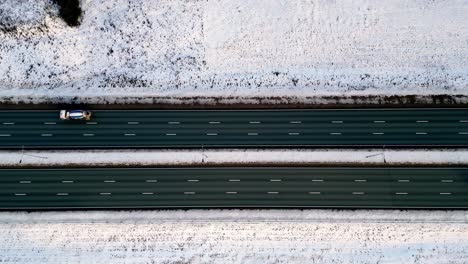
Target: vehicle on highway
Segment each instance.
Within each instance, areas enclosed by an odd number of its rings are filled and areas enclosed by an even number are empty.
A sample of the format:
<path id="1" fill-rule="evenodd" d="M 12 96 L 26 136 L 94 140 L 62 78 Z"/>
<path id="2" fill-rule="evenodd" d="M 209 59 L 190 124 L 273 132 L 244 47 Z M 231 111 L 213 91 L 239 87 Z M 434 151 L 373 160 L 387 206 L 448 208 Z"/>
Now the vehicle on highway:
<path id="1" fill-rule="evenodd" d="M 61 110 L 60 113 L 60 119 L 65 120 L 90 120 L 92 116 L 92 112 L 91 111 L 81 110 Z"/>

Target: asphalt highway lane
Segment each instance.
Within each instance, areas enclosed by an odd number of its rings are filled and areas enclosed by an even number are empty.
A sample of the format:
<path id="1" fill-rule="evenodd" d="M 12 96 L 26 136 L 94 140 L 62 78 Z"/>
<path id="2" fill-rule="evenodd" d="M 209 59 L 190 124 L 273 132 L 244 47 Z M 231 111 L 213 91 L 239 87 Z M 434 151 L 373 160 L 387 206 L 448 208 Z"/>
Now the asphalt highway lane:
<path id="1" fill-rule="evenodd" d="M 348 110 L 281 110 L 203 111 L 199 110 L 177 111 L 154 110 L 142 111 L 133 110 L 123 111 L 94 111 L 93 121 L 60 121 L 58 111 L 0 111 L 0 148 L 73 148 L 162 147 L 260 147 L 264 146 L 282 147 L 332 146 L 345 147 L 368 146 L 386 147 L 407 146 L 445 146 L 464 147 L 468 146 L 468 109 L 360 109 Z"/>
<path id="2" fill-rule="evenodd" d="M 262 208 L 285 207 L 370 208 L 468 208 L 468 168 L 307 168 L 122 168 L 58 169 L 0 169 L 0 209 L 74 209 L 101 208 L 235 208 L 257 207 Z"/>

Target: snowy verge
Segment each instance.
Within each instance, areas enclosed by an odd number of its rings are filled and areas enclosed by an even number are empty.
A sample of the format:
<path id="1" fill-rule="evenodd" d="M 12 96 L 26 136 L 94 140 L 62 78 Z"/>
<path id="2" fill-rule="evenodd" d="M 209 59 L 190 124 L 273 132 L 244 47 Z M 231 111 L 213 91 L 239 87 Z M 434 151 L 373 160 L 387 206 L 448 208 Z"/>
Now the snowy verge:
<path id="1" fill-rule="evenodd" d="M 405 223 L 438 223 L 442 222 L 451 223 L 463 223 L 468 224 L 468 210 L 459 210 L 455 211 L 445 210 L 344 210 L 309 209 L 305 210 L 299 210 L 293 209 L 289 210 L 241 210 L 237 209 L 227 210 L 211 210 L 165 210 L 143 211 L 139 210 L 129 211 L 73 211 L 51 212 L 0 212 L 0 224 L 15 223 L 19 224 L 24 223 L 127 223 L 135 222 L 142 223 L 169 222 L 332 222 Z"/>
<path id="2" fill-rule="evenodd" d="M 305 165 L 331 165 L 335 164 L 344 165 L 468 165 L 468 149 L 452 149 L 428 150 L 424 149 L 402 150 L 374 149 L 320 149 L 316 150 L 306 149 L 273 149 L 269 150 L 261 149 L 239 149 L 223 150 L 96 150 L 68 150 L 46 151 L 33 150 L 17 151 L 0 151 L 0 167 L 16 166 L 20 167 L 29 166 L 151 166 L 166 166 L 189 165 L 195 166 L 214 165 L 254 165 L 258 164 L 269 165 Z"/>

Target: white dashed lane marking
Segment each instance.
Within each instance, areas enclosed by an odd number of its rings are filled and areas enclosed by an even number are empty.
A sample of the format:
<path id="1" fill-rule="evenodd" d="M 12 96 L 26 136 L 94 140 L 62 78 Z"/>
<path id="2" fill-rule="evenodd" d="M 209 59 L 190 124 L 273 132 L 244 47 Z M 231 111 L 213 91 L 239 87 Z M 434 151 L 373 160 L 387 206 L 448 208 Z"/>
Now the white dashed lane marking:
<path id="1" fill-rule="evenodd" d="M 45 122 L 42 124 L 47 125 L 56 125 L 56 122 Z"/>
<path id="2" fill-rule="evenodd" d="M 454 181 L 452 180 L 441 180 L 441 182 L 447 183 L 451 183 Z"/>
<path id="3" fill-rule="evenodd" d="M 175 136 L 178 134 L 172 133 L 169 133 L 164 135 L 168 136 Z"/>
<path id="4" fill-rule="evenodd" d="M 226 194 L 238 194 L 238 192 L 226 192 Z"/>
<path id="5" fill-rule="evenodd" d="M 291 124 L 300 124 L 303 122 L 301 121 L 290 121 Z"/>
<path id="6" fill-rule="evenodd" d="M 210 121 L 209 124 L 219 124 L 222 122 L 216 121 Z"/>
<path id="7" fill-rule="evenodd" d="M 18 196 L 25 196 L 28 194 L 22 193 L 16 193 L 13 195 Z"/>
<path id="8" fill-rule="evenodd" d="M 320 192 L 308 192 L 310 194 L 315 195 L 319 195 L 322 193 Z"/>
<path id="9" fill-rule="evenodd" d="M 129 122 L 127 122 L 127 124 L 132 125 L 138 125 L 139 123 L 140 122 L 131 121 Z"/>
<path id="10" fill-rule="evenodd" d="M 408 193 L 404 192 L 398 192 L 394 194 L 398 195 L 408 195 Z"/>
<path id="11" fill-rule="evenodd" d="M 380 120 L 376 120 L 372 122 L 376 123 L 386 123 L 386 121 Z"/>
<path id="12" fill-rule="evenodd" d="M 354 192 L 351 194 L 356 195 L 363 195 L 366 193 L 362 192 Z"/>
<path id="13" fill-rule="evenodd" d="M 256 136 L 259 134 L 257 133 L 249 133 L 247 135 L 252 136 Z"/>
<path id="14" fill-rule="evenodd" d="M 336 121 L 331 121 L 331 123 L 336 124 L 340 124 L 344 122 L 340 120 L 334 120 Z"/>
<path id="15" fill-rule="evenodd" d="M 210 136 L 216 136 L 219 134 L 217 133 L 208 133 L 205 135 Z"/>
<path id="16" fill-rule="evenodd" d="M 98 193 L 101 195 L 110 195 L 113 193 L 104 192 L 102 193 Z"/>
<path id="17" fill-rule="evenodd" d="M 60 196 L 67 196 L 70 194 L 68 193 L 58 193 L 55 195 Z"/>
<path id="18" fill-rule="evenodd" d="M 95 135 L 93 134 L 88 134 L 90 133 L 86 134 L 84 134 L 82 135 L 86 137 L 93 136 Z"/>
<path id="19" fill-rule="evenodd" d="M 367 180 L 363 179 L 357 179 L 353 181 L 357 182 L 367 182 Z"/>
<path id="20" fill-rule="evenodd" d="M 154 179 L 149 179 L 151 180 L 146 180 L 146 182 L 150 183 L 154 183 L 158 181 Z"/>
<path id="21" fill-rule="evenodd" d="M 196 192 L 184 192 L 184 195 L 192 195 L 196 194 Z"/>
<path id="22" fill-rule="evenodd" d="M 416 121 L 416 123 L 427 123 L 430 121 L 424 120 L 420 120 Z"/>
<path id="23" fill-rule="evenodd" d="M 152 192 L 144 192 L 140 194 L 144 195 L 154 195 L 154 193 Z"/>
<path id="24" fill-rule="evenodd" d="M 172 121 L 168 122 L 168 124 L 180 124 L 180 122 L 176 121 Z"/>
<path id="25" fill-rule="evenodd" d="M 451 193 L 447 192 L 444 192 L 440 193 L 440 195 L 451 195 Z"/>
<path id="26" fill-rule="evenodd" d="M 136 134 L 131 133 L 128 133 L 124 134 L 124 136 L 136 136 Z"/>
<path id="27" fill-rule="evenodd" d="M 251 121 L 248 123 L 253 124 L 259 124 L 262 122 L 256 121 Z"/>
<path id="28" fill-rule="evenodd" d="M 50 137 L 54 135 L 52 134 L 41 134 L 41 136 L 46 137 Z"/>
<path id="29" fill-rule="evenodd" d="M 300 133 L 292 132 L 293 133 L 288 133 L 288 135 L 293 135 L 291 136 L 300 135 Z"/>
<path id="30" fill-rule="evenodd" d="M 62 181 L 62 183 L 74 183 L 74 181 L 70 180 L 66 180 Z"/>
<path id="31" fill-rule="evenodd" d="M 279 192 L 275 192 L 271 191 L 272 192 L 267 192 L 267 194 L 279 194 Z"/>
<path id="32" fill-rule="evenodd" d="M 32 182 L 30 181 L 19 181 L 20 184 L 29 184 Z"/>
<path id="33" fill-rule="evenodd" d="M 382 132 L 375 132 L 371 134 L 375 135 L 384 135 L 384 133 Z"/>
<path id="34" fill-rule="evenodd" d="M 338 132 L 335 132 L 331 133 L 328 134 L 332 135 L 341 135 L 343 134 Z"/>
<path id="35" fill-rule="evenodd" d="M 15 123 L 11 122 L 4 122 L 3 125 L 15 125 Z"/>
<path id="36" fill-rule="evenodd" d="M 86 124 L 91 125 L 95 125 L 99 123 L 95 122 L 86 122 Z"/>
<path id="37" fill-rule="evenodd" d="M 398 182 L 410 182 L 410 180 L 406 179 L 399 179 Z"/>
<path id="38" fill-rule="evenodd" d="M 417 132 L 414 134 L 419 135 L 426 135 L 429 133 L 423 132 Z"/>
<path id="39" fill-rule="evenodd" d="M 9 137 L 12 135 L 10 134 L 0 134 L 0 137 Z"/>

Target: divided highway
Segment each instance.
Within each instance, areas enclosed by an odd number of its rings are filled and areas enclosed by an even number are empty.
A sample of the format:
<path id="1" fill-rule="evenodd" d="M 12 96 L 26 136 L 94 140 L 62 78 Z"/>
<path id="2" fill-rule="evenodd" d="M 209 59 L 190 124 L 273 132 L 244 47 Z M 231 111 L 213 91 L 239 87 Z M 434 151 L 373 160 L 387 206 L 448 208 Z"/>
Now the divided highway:
<path id="1" fill-rule="evenodd" d="M 128 168 L 78 169 L 0 169 L 0 209 L 55 209 L 78 208 L 124 208 L 201 207 L 327 207 L 394 208 L 468 208 L 468 168 L 344 168 L 150 168 L 132 169 Z"/>
<path id="2" fill-rule="evenodd" d="M 122 111 L 94 111 L 94 119 L 90 121 L 60 121 L 58 111 L 0 111 L 0 148 L 58 148 L 77 147 L 88 148 L 133 147 L 249 147 L 272 146 L 280 147 L 321 146 L 447 146 L 468 147 L 468 109 L 373 109 L 357 110 L 280 110 L 206 111 L 195 110 L 185 111 L 138 111 L 134 110 Z"/>

